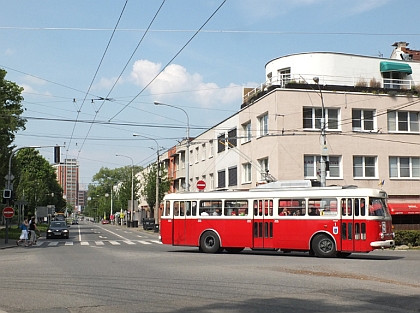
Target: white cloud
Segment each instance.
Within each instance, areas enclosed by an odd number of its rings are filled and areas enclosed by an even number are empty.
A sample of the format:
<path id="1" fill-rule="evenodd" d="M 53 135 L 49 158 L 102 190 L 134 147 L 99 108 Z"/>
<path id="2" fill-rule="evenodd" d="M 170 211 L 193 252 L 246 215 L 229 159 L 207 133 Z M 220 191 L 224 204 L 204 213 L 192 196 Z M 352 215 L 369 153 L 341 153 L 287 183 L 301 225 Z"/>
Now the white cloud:
<path id="1" fill-rule="evenodd" d="M 42 79 L 33 76 L 27 75 L 25 75 L 22 79 L 30 84 L 35 85 L 45 85 L 46 83 L 46 81 Z"/>
<path id="2" fill-rule="evenodd" d="M 386 5 L 389 0 L 361 0 L 357 1 L 352 1 L 351 7 L 352 6 L 351 12 L 358 14 L 361 13 L 365 12 L 370 11 L 379 7 Z"/>
<path id="3" fill-rule="evenodd" d="M 14 55 L 14 51 L 12 49 L 8 48 L 7 48 L 5 52 L 5 53 L 6 56 L 10 56 Z"/>
<path id="4" fill-rule="evenodd" d="M 99 81 L 99 82 L 94 84 L 91 89 L 94 90 L 101 90 L 105 89 L 106 90 L 110 90 L 113 86 L 114 85 L 116 80 L 117 80 L 117 77 L 105 78 L 107 77 L 102 77 Z M 117 82 L 116 86 L 122 84 L 124 81 L 122 77 L 120 77 Z"/>
<path id="5" fill-rule="evenodd" d="M 179 97 L 205 107 L 214 106 L 218 106 L 229 103 L 236 102 L 240 102 L 241 94 L 241 86 L 232 84 L 221 89 L 215 82 L 204 82 L 203 77 L 197 73 L 189 73 L 185 67 L 177 64 L 171 64 L 152 82 L 148 88 L 149 93 L 156 95 L 157 99 L 171 97 L 171 99 Z M 146 60 L 137 60 L 133 66 L 131 76 L 135 84 L 143 88 L 161 71 L 162 67 L 161 63 L 156 63 Z"/>

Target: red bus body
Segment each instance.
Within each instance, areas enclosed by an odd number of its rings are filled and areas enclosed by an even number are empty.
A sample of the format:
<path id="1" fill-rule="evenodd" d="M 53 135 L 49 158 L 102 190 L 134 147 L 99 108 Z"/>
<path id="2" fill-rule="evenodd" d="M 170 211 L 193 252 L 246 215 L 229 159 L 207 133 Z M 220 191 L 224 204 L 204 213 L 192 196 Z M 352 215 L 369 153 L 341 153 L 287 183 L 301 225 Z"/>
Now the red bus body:
<path id="1" fill-rule="evenodd" d="M 185 193 L 167 195 L 164 200 L 165 205 L 160 227 L 162 243 L 177 246 L 197 246 L 205 252 L 218 252 L 224 249 L 228 251 L 240 251 L 244 248 L 259 249 L 278 249 L 284 251 L 307 251 L 320 257 L 329 257 L 339 254 L 346 255 L 357 252 L 365 253 L 381 248 L 388 248 L 394 245 L 391 216 L 386 206 L 386 193 L 380 190 L 364 188 L 318 187 L 303 188 L 273 189 L 266 186 L 249 191 L 237 191 Z M 375 213 L 375 204 L 380 213 Z"/>

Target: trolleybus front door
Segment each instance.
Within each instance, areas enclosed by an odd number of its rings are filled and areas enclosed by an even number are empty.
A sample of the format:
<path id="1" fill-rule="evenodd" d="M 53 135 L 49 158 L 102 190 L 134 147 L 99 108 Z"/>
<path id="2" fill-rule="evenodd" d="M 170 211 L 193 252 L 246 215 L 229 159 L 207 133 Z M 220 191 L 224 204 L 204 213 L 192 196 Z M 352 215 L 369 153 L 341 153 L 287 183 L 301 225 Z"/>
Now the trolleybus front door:
<path id="1" fill-rule="evenodd" d="M 273 206 L 273 199 L 261 199 L 259 200 L 254 200 L 253 205 L 254 210 L 253 231 L 253 248 L 257 249 L 274 248 L 274 229 Z"/>
<path id="2" fill-rule="evenodd" d="M 341 222 L 341 251 L 348 252 L 354 251 L 354 199 L 347 199 L 343 198 L 341 201 L 341 208 L 342 212 L 341 213 L 342 217 Z"/>
<path id="3" fill-rule="evenodd" d="M 353 199 L 342 199 L 341 203 L 342 205 L 341 236 L 341 242 L 342 246 L 341 250 L 347 252 L 365 252 L 370 250 L 369 244 L 366 240 L 366 217 L 365 217 L 367 213 L 366 208 L 366 199 L 362 198 L 355 198 Z"/>

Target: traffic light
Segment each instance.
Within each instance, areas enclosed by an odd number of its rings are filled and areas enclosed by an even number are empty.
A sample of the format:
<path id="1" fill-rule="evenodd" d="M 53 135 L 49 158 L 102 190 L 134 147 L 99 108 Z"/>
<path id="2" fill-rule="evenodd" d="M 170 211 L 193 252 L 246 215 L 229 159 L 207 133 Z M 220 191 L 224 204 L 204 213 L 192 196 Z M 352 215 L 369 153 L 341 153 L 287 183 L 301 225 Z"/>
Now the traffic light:
<path id="1" fill-rule="evenodd" d="M 55 146 L 54 149 L 54 163 L 59 164 L 60 162 L 60 146 Z"/>

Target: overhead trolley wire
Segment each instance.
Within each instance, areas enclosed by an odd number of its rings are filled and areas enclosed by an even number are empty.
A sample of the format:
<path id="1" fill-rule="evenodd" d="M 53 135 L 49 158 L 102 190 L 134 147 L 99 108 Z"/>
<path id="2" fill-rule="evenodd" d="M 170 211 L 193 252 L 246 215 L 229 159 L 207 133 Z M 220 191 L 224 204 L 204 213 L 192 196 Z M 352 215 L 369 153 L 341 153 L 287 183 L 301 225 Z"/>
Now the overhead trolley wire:
<path id="1" fill-rule="evenodd" d="M 126 0 L 119 17 L 115 26 L 112 33 L 107 45 L 100 61 L 87 91 L 80 107 L 77 111 L 77 116 L 73 128 L 71 135 L 70 141 L 68 147 L 66 151 L 66 157 L 67 159 L 67 154 L 69 150 L 75 130 L 79 116 L 85 102 L 86 98 L 90 91 L 98 73 L 109 47 L 122 16 L 125 10 L 128 0 Z M 79 156 L 85 142 L 84 140 L 83 143 L 80 148 L 78 152 L 78 156 Z M 95 118 L 97 114 L 99 110 L 95 112 Z M 92 126 L 91 126 L 88 131 L 88 135 L 90 131 Z M 105 102 L 107 98 L 103 98 Z"/>
<path id="2" fill-rule="evenodd" d="M 193 35 L 184 45 L 167 64 L 161 69 L 157 75 L 156 74 L 149 83 L 131 100 L 119 111 L 112 117 L 108 120 L 111 121 L 116 117 L 124 110 L 129 106 L 130 106 L 132 102 L 146 90 L 155 80 L 175 59 L 186 47 L 213 17 L 225 3 L 227 1 L 225 0 L 219 5 L 219 6 L 204 23 Z"/>

